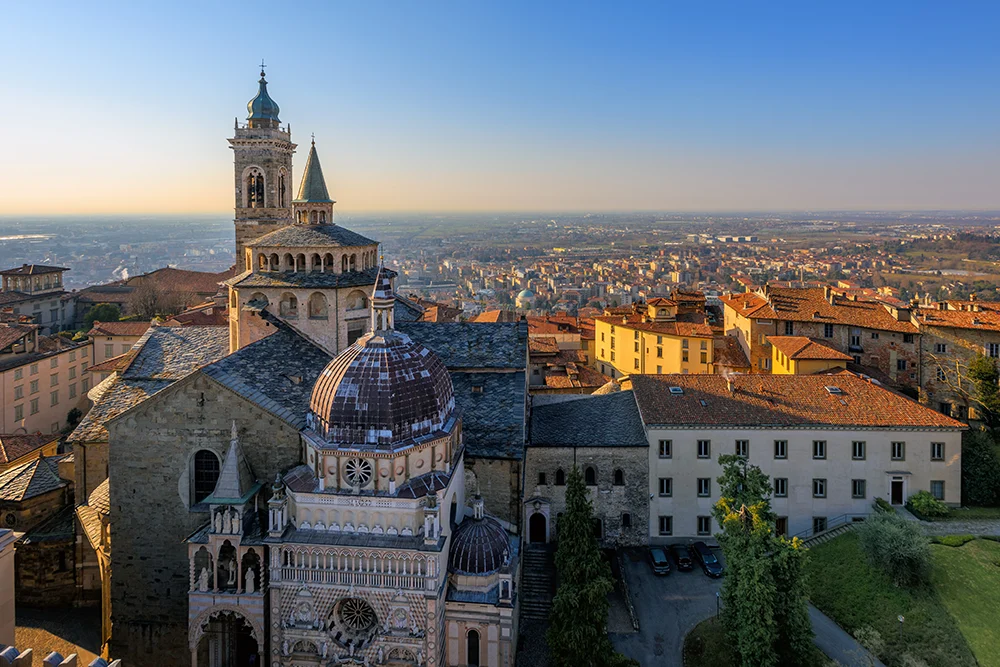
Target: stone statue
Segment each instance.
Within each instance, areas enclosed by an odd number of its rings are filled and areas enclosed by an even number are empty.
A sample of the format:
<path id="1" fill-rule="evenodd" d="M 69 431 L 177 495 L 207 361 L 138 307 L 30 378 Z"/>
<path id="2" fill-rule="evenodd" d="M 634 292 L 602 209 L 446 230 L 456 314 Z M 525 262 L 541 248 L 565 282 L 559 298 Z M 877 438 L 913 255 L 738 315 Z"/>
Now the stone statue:
<path id="1" fill-rule="evenodd" d="M 201 592 L 207 592 L 208 588 L 209 578 L 209 573 L 208 569 L 203 567 L 199 575 L 198 586 L 198 590 Z"/>
<path id="2" fill-rule="evenodd" d="M 378 649 L 377 656 L 377 663 L 379 664 L 383 664 L 384 662 L 384 656 L 383 647 L 380 646 Z"/>
<path id="3" fill-rule="evenodd" d="M 251 594 L 255 592 L 255 581 L 256 573 L 253 567 L 248 568 L 245 576 L 246 580 L 245 585 L 245 589 L 246 593 Z"/>
<path id="4" fill-rule="evenodd" d="M 287 639 L 284 639 L 282 643 L 282 655 L 287 656 L 289 655 L 289 644 Z"/>
<path id="5" fill-rule="evenodd" d="M 227 582 L 228 585 L 235 585 L 237 576 L 238 566 L 235 555 L 229 564 L 229 574 Z"/>
<path id="6" fill-rule="evenodd" d="M 418 650 L 416 659 L 416 663 L 418 667 L 424 664 L 423 655 L 422 650 Z"/>
<path id="7" fill-rule="evenodd" d="M 221 513 L 217 513 L 215 517 L 215 533 L 222 533 L 222 518 Z"/>
<path id="8" fill-rule="evenodd" d="M 328 654 L 328 643 L 324 640 L 321 645 L 321 656 L 322 658 L 326 658 Z"/>
<path id="9" fill-rule="evenodd" d="M 291 611 L 290 614 L 288 621 L 288 626 L 291 627 L 295 627 L 296 624 L 294 611 Z"/>

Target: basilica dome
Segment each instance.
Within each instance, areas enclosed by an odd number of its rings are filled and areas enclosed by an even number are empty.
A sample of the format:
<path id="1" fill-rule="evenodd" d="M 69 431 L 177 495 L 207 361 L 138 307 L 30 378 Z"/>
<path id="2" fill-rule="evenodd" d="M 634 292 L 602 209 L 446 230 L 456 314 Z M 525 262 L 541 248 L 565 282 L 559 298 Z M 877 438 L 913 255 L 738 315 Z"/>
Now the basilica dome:
<path id="1" fill-rule="evenodd" d="M 481 500 L 476 500 L 480 505 L 473 517 L 467 517 L 458 525 L 453 534 L 448 568 L 454 573 L 479 575 L 494 573 L 507 564 L 510 558 L 510 546 L 507 532 L 497 520 L 484 514 L 481 508 Z"/>
<path id="2" fill-rule="evenodd" d="M 412 444 L 415 439 L 444 431 L 455 410 L 454 390 L 449 372 L 439 357 L 407 336 L 390 328 L 365 335 L 330 362 L 317 379 L 311 398 L 310 409 L 315 421 L 315 430 L 327 441 L 336 445 L 387 451 Z"/>

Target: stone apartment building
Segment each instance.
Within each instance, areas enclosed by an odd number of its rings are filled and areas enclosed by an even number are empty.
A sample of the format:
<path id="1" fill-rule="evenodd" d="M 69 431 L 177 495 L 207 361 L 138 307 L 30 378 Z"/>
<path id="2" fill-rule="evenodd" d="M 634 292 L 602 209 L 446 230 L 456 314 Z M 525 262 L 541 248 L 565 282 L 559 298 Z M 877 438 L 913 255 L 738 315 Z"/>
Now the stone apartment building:
<path id="1" fill-rule="evenodd" d="M 662 543 L 708 536 L 719 530 L 710 512 L 718 497 L 719 456 L 726 453 L 745 456 L 773 480 L 772 507 L 778 516 L 778 530 L 784 534 L 804 536 L 824 530 L 838 518 L 868 515 L 874 498 L 881 497 L 897 507 L 916 491 L 928 491 L 949 505 L 958 506 L 961 498 L 961 436 L 965 425 L 851 372 L 834 375 L 691 375 L 631 376 L 630 381 L 648 441 L 649 541 Z"/>
<path id="2" fill-rule="evenodd" d="M 43 334 L 51 334 L 72 326 L 75 316 L 75 296 L 67 292 L 63 286 L 63 273 L 69 269 L 61 267 L 32 264 L 26 264 L 18 267 L 0 271 L 3 286 L 0 290 L 0 307 L 6 310 L 8 315 L 30 317 L 32 322 L 40 326 Z"/>
<path id="3" fill-rule="evenodd" d="M 1000 303 L 971 300 L 962 301 L 956 300 L 937 303 L 934 307 L 913 309 L 912 322 L 921 332 L 920 401 L 934 409 L 963 421 L 974 420 L 977 416 L 974 387 L 967 377 L 968 364 L 980 354 L 994 359 L 1000 358 Z"/>
<path id="4" fill-rule="evenodd" d="M 816 340 L 851 357 L 850 367 L 916 396 L 920 380 L 920 331 L 910 320 L 910 310 L 836 294 L 832 288 L 776 288 L 765 286 L 754 292 L 723 295 L 725 333 L 739 340 L 749 360 L 752 373 L 771 373 L 773 356 L 769 336 L 802 336 Z"/>
<path id="5" fill-rule="evenodd" d="M 602 373 L 613 378 L 631 374 L 712 373 L 714 369 L 714 353 L 713 332 L 706 320 L 702 303 L 701 308 L 689 306 L 687 302 L 664 298 L 654 298 L 644 303 L 637 303 L 631 308 L 610 309 L 604 316 L 595 317 L 595 356 L 594 367 Z"/>
<path id="6" fill-rule="evenodd" d="M 74 342 L 59 336 L 41 336 L 39 325 L 0 323 L 0 423 L 0 433 L 11 433 L 23 428 L 28 432 L 56 433 L 66 426 L 69 413 L 74 409 L 85 411 L 87 407 L 87 393 L 92 385 L 88 370 L 92 356 L 92 345 L 90 341 Z"/>

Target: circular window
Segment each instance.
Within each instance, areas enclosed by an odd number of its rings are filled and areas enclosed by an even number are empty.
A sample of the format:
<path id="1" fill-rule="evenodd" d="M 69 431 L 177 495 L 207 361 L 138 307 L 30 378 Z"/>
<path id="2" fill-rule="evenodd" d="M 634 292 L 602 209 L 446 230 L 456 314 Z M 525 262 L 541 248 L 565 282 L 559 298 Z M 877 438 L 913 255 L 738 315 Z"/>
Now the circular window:
<path id="1" fill-rule="evenodd" d="M 345 468 L 346 478 L 351 485 L 361 487 L 365 486 L 370 482 L 373 472 L 373 468 L 371 462 L 367 460 L 354 458 L 347 461 Z"/>
<path id="2" fill-rule="evenodd" d="M 375 626 L 377 622 L 377 618 L 375 613 L 371 606 L 364 600 L 356 598 L 348 598 L 341 603 L 339 609 L 339 618 L 342 624 L 347 628 L 356 632 L 363 632 L 370 629 Z"/>
<path id="3" fill-rule="evenodd" d="M 6 513 L 4 520 L 6 525 L 11 528 L 15 527 L 17 523 L 17 516 L 13 513 Z"/>

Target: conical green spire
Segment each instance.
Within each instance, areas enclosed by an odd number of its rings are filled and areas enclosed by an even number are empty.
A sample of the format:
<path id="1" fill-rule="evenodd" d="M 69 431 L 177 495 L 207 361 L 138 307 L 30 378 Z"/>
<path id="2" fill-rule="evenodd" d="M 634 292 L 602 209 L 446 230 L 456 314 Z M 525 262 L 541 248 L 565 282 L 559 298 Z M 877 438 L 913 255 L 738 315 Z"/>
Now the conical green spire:
<path id="1" fill-rule="evenodd" d="M 300 203 L 333 203 L 327 188 L 318 156 L 315 146 L 314 138 L 305 166 L 298 194 L 293 202 Z"/>

